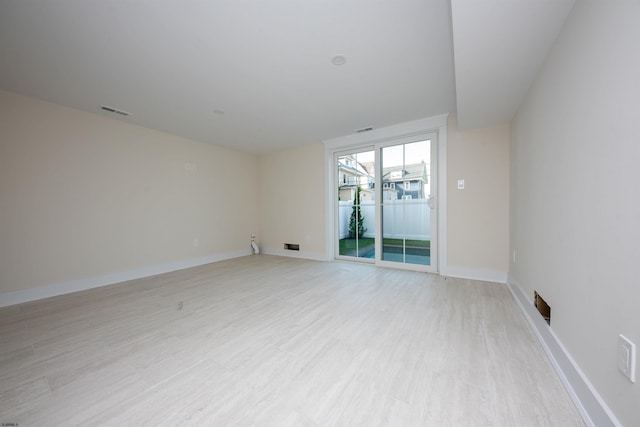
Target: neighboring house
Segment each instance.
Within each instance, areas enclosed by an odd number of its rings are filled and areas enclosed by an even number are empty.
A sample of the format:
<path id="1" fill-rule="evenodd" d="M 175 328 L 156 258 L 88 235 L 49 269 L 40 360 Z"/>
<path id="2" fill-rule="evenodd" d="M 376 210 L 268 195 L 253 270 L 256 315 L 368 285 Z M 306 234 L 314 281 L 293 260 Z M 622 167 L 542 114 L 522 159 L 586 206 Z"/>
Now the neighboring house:
<path id="1" fill-rule="evenodd" d="M 357 186 L 361 186 L 361 202 L 375 200 L 374 183 L 375 179 L 371 168 L 358 161 L 351 155 L 343 156 L 338 159 L 338 177 L 339 201 L 347 201 L 354 200 Z"/>
<path id="2" fill-rule="evenodd" d="M 429 197 L 427 164 L 421 163 L 394 167 L 384 168 L 382 178 L 382 190 L 383 200 L 406 199 L 423 199 Z"/>

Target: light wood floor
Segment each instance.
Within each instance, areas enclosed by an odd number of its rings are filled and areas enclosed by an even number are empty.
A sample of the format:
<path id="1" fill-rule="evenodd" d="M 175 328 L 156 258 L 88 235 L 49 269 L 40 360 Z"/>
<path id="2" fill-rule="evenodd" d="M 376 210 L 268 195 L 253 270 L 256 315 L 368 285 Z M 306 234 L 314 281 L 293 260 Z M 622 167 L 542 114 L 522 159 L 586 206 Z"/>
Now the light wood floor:
<path id="1" fill-rule="evenodd" d="M 582 421 L 505 285 L 465 280 L 337 262 L 326 263 L 261 255 L 241 258 L 144 279 L 0 309 L 0 422 L 31 426 L 116 425 L 317 426 L 582 426 Z"/>

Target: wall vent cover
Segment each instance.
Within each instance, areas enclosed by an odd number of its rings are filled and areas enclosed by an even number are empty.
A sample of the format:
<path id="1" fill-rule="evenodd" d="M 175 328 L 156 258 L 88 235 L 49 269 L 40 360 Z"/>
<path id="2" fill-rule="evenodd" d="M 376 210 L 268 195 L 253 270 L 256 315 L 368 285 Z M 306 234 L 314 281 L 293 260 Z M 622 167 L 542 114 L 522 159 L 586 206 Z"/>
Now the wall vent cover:
<path id="1" fill-rule="evenodd" d="M 534 290 L 534 305 L 538 310 L 548 324 L 550 325 L 551 308 L 543 298 Z"/>

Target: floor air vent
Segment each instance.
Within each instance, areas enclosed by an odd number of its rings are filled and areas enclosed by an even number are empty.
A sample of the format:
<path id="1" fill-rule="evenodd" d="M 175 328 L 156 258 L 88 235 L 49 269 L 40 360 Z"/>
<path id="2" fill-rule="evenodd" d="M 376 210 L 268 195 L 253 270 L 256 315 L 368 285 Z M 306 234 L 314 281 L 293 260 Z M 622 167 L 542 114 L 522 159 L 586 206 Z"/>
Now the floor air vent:
<path id="1" fill-rule="evenodd" d="M 286 250 L 299 251 L 299 244 L 284 243 L 284 249 Z"/>

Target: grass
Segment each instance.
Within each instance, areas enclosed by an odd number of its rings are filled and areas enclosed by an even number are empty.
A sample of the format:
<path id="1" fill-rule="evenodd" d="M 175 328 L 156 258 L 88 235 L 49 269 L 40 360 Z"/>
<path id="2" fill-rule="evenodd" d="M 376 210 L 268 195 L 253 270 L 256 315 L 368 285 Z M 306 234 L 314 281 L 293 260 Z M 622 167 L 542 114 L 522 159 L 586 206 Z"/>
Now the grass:
<path id="1" fill-rule="evenodd" d="M 343 255 L 352 252 L 356 251 L 356 239 L 345 238 L 339 241 L 339 254 Z M 430 248 L 430 240 L 405 240 L 404 243 L 407 247 Z M 383 241 L 384 246 L 403 246 L 403 240 L 399 239 L 385 238 Z M 374 238 L 361 238 L 357 240 L 359 249 L 374 244 L 375 240 Z"/>
<path id="2" fill-rule="evenodd" d="M 352 252 L 356 251 L 356 239 L 345 238 L 339 241 L 339 254 L 343 255 Z M 375 240 L 374 238 L 361 238 L 357 240 L 359 249 L 361 249 L 367 246 L 374 244 Z"/>
<path id="3" fill-rule="evenodd" d="M 430 248 L 430 240 L 410 240 L 408 239 L 404 241 L 405 246 L 409 247 Z M 388 246 L 403 246 L 403 240 L 401 239 L 384 238 L 383 241 L 383 245 Z"/>

